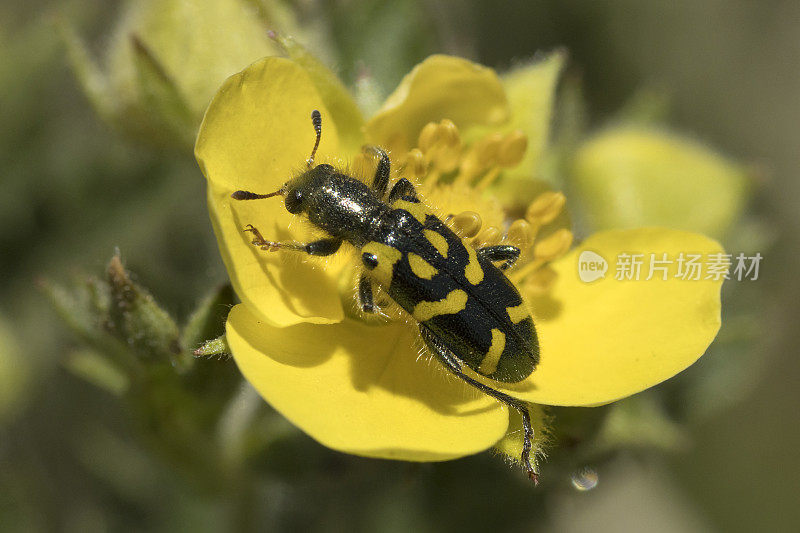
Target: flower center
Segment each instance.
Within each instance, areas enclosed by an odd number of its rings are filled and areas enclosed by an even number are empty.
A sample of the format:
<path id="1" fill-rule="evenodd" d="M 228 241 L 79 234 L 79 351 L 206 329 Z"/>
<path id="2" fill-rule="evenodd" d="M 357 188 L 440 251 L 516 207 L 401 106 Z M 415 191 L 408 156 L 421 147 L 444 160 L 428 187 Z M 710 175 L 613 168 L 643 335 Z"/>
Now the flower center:
<path id="1" fill-rule="evenodd" d="M 431 207 L 449 227 L 461 237 L 469 240 L 475 249 L 500 244 L 516 245 L 522 251 L 514 268 L 505 272 L 509 279 L 528 296 L 541 296 L 548 293 L 558 275 L 548 264 L 565 254 L 572 244 L 573 236 L 569 229 L 556 227 L 559 216 L 564 209 L 566 199 L 562 192 L 547 191 L 536 196 L 519 219 L 511 217 L 492 193 L 491 186 L 497 182 L 503 170 L 517 166 L 524 156 L 528 141 L 526 135 L 519 131 L 504 133 L 494 132 L 470 142 L 465 142 L 453 121 L 445 120 L 429 123 L 421 130 L 416 147 L 403 154 L 391 154 L 398 175 L 409 179 L 419 191 L 423 201 Z M 361 153 L 354 162 L 354 172 L 367 176 L 374 172 L 374 162 L 367 156 Z"/>

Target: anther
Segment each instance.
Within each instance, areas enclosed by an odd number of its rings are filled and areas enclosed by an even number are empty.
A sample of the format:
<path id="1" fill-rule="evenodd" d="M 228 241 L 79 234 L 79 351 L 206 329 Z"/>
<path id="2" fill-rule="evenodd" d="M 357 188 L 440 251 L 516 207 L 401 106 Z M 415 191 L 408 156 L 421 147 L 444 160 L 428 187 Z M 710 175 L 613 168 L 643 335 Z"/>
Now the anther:
<path id="1" fill-rule="evenodd" d="M 418 148 L 414 148 L 406 154 L 406 156 L 403 165 L 404 170 L 409 173 L 413 177 L 419 179 L 425 174 L 426 168 L 426 164 L 424 154 Z"/>
<path id="2" fill-rule="evenodd" d="M 497 159 L 500 148 L 503 141 L 503 137 L 501 133 L 494 133 L 478 142 L 477 151 L 478 160 L 482 166 L 487 167 L 495 163 Z"/>
<path id="3" fill-rule="evenodd" d="M 524 287 L 526 293 L 535 296 L 541 296 L 549 292 L 558 276 L 555 270 L 546 265 L 536 270 L 526 277 Z"/>
<path id="4" fill-rule="evenodd" d="M 545 238 L 538 240 L 534 247 L 534 255 L 537 260 L 542 261 L 550 261 L 564 255 L 569 249 L 573 240 L 573 236 L 572 232 L 566 229 L 562 228 Z"/>
<path id="5" fill-rule="evenodd" d="M 455 146 L 460 144 L 460 135 L 457 127 L 450 119 L 443 119 L 439 125 L 439 131 L 440 141 L 449 146 Z"/>
<path id="6" fill-rule="evenodd" d="M 548 191 L 537 196 L 527 209 L 525 217 L 531 223 L 537 225 L 544 225 L 553 221 L 562 211 L 566 201 L 564 194 L 556 191 Z"/>
<path id="7" fill-rule="evenodd" d="M 507 238 L 508 242 L 518 247 L 522 250 L 527 250 L 532 244 L 536 234 L 534 227 L 524 219 L 516 219 L 510 226 L 507 233 Z"/>
<path id="8" fill-rule="evenodd" d="M 477 248 L 498 244 L 502 238 L 502 232 L 497 227 L 491 226 L 482 230 L 473 243 L 473 245 Z"/>
<path id="9" fill-rule="evenodd" d="M 427 153 L 430 149 L 438 140 L 440 133 L 440 129 L 438 124 L 434 122 L 430 122 L 424 126 L 420 133 L 417 145 L 423 153 Z"/>
<path id="10" fill-rule="evenodd" d="M 479 233 L 482 223 L 481 215 L 473 211 L 465 211 L 453 217 L 450 224 L 456 233 L 463 238 L 472 238 Z"/>
<path id="11" fill-rule="evenodd" d="M 499 148 L 497 156 L 497 165 L 508 168 L 517 166 L 522 160 L 526 151 L 528 143 L 527 135 L 517 129 L 506 135 Z"/>

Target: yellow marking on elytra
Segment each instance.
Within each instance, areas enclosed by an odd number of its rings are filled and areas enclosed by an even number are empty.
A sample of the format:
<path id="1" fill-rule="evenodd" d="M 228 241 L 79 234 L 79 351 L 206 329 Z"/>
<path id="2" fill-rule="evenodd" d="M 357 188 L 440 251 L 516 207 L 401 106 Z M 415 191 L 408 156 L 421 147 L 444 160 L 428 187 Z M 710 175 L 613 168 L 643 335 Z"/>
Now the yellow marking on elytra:
<path id="1" fill-rule="evenodd" d="M 455 314 L 465 309 L 468 298 L 467 293 L 460 289 L 455 289 L 449 293 L 442 300 L 436 301 L 423 301 L 418 303 L 413 310 L 412 315 L 415 320 L 422 322 L 429 320 L 436 316 L 450 314 Z"/>
<path id="2" fill-rule="evenodd" d="M 408 253 L 407 255 L 409 264 L 413 273 L 419 278 L 430 279 L 439 271 L 424 259 L 418 255 L 413 253 Z"/>
<path id="3" fill-rule="evenodd" d="M 496 328 L 491 330 L 492 338 L 491 344 L 484 358 L 481 362 L 478 368 L 478 372 L 484 375 L 491 375 L 496 371 L 497 365 L 504 350 L 506 342 L 506 337 L 504 333 L 498 329 Z"/>
<path id="4" fill-rule="evenodd" d="M 425 237 L 434 247 L 437 251 L 443 258 L 447 258 L 449 247 L 446 239 L 440 234 L 434 231 L 429 229 L 424 229 L 423 233 Z"/>
<path id="5" fill-rule="evenodd" d="M 468 254 L 468 262 L 465 268 L 465 276 L 468 282 L 473 285 L 477 285 L 484 279 L 484 275 L 483 269 L 478 261 L 477 253 L 473 247 L 468 244 L 464 244 Z"/>
<path id="6" fill-rule="evenodd" d="M 402 253 L 397 249 L 382 243 L 372 241 L 365 244 L 362 248 L 362 252 L 374 254 L 378 260 L 377 266 L 369 272 L 379 283 L 388 288 L 391 283 L 395 264 L 401 259 Z"/>
<path id="7" fill-rule="evenodd" d="M 529 311 L 524 303 L 516 306 L 506 308 L 507 313 L 512 323 L 516 324 L 529 317 L 530 315 Z"/>
<path id="8" fill-rule="evenodd" d="M 429 214 L 433 215 L 428 208 L 423 204 L 419 202 L 410 202 L 406 200 L 397 200 L 392 205 L 392 209 L 401 209 L 408 212 L 422 224 L 424 225 Z"/>

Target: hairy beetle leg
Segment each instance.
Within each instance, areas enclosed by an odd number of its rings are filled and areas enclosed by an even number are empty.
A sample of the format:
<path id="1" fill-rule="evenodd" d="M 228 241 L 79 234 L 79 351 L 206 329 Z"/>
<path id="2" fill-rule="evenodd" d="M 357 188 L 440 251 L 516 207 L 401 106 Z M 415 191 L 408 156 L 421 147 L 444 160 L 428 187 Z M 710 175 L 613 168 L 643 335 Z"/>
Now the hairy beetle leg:
<path id="1" fill-rule="evenodd" d="M 534 433 L 530 418 L 530 414 L 524 401 L 519 400 L 483 384 L 464 374 L 462 368 L 462 364 L 452 351 L 442 344 L 439 339 L 423 326 L 419 326 L 420 332 L 424 341 L 442 363 L 454 374 L 471 386 L 517 410 L 521 414 L 524 433 L 523 438 L 523 448 L 521 454 L 521 463 L 531 481 L 538 485 L 538 475 L 533 468 L 530 458 Z"/>
<path id="2" fill-rule="evenodd" d="M 390 205 L 401 198 L 416 202 L 419 202 L 416 190 L 413 184 L 407 178 L 402 178 L 396 182 L 390 191 L 387 201 Z"/>
<path id="3" fill-rule="evenodd" d="M 374 301 L 374 295 L 371 281 L 365 273 L 362 273 L 359 280 L 358 295 L 358 301 L 360 309 L 365 313 L 372 314 L 377 312 L 377 308 Z"/>
<path id="4" fill-rule="evenodd" d="M 326 256 L 334 254 L 340 247 L 343 241 L 336 238 L 325 238 L 307 243 L 302 243 L 294 241 L 286 242 L 267 241 L 252 224 L 248 224 L 243 231 L 252 232 L 254 236 L 252 244 L 266 251 L 275 251 L 282 248 L 284 249 L 302 252 L 315 256 Z"/>
<path id="5" fill-rule="evenodd" d="M 509 245 L 494 245 L 492 246 L 487 246 L 477 250 L 477 254 L 493 262 L 503 261 L 499 268 L 505 270 L 513 266 L 519 257 L 521 252 L 518 247 Z"/>
<path id="6" fill-rule="evenodd" d="M 385 195 L 390 177 L 391 164 L 388 156 L 384 150 L 376 146 L 365 146 L 361 149 L 368 154 L 380 157 L 379 158 L 379 162 L 374 175 L 373 182 L 371 187 L 378 197 L 382 199 Z"/>

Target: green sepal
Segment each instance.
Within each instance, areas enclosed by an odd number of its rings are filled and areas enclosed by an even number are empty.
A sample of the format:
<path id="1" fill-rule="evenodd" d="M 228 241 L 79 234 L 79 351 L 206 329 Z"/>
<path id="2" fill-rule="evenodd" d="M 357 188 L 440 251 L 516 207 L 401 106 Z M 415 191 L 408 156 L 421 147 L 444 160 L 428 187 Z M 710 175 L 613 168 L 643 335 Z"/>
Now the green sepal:
<path id="1" fill-rule="evenodd" d="M 112 333 L 113 327 L 108 317 L 111 305 L 111 294 L 107 284 L 94 278 L 82 283 L 76 283 L 69 289 L 42 279 L 37 284 L 50 300 L 56 312 L 73 332 L 91 347 L 111 357 L 120 365 L 130 371 L 138 367 L 134 358 L 131 357 L 126 345 Z"/>
<path id="2" fill-rule="evenodd" d="M 152 133 L 160 136 L 163 143 L 176 145 L 189 151 L 193 147 L 197 128 L 196 120 L 189 104 L 172 78 L 152 51 L 138 35 L 134 34 L 129 38 L 133 51 L 133 60 L 136 80 L 141 98 L 141 109 L 147 113 L 152 129 Z"/>
<path id="3" fill-rule="evenodd" d="M 132 281 L 119 256 L 114 256 L 108 266 L 107 275 L 112 301 L 109 316 L 110 323 L 116 336 L 123 339 L 142 359 L 155 360 L 169 360 L 179 369 L 184 369 L 192 364 L 192 359 L 182 354 L 180 348 L 178 327 L 168 313 L 161 308 L 147 291 Z"/>
<path id="4" fill-rule="evenodd" d="M 208 343 L 213 342 L 208 340 L 224 337 L 225 321 L 228 314 L 236 299 L 231 284 L 225 284 L 211 291 L 197 306 L 189 318 L 181 334 L 180 344 L 183 349 L 198 355 L 210 355 L 212 354 L 197 353 L 195 349 L 203 349 Z"/>
<path id="5" fill-rule="evenodd" d="M 201 346 L 193 351 L 193 355 L 202 357 L 213 356 L 219 356 L 230 355 L 231 353 L 226 337 L 224 334 L 216 338 L 205 341 Z"/>

